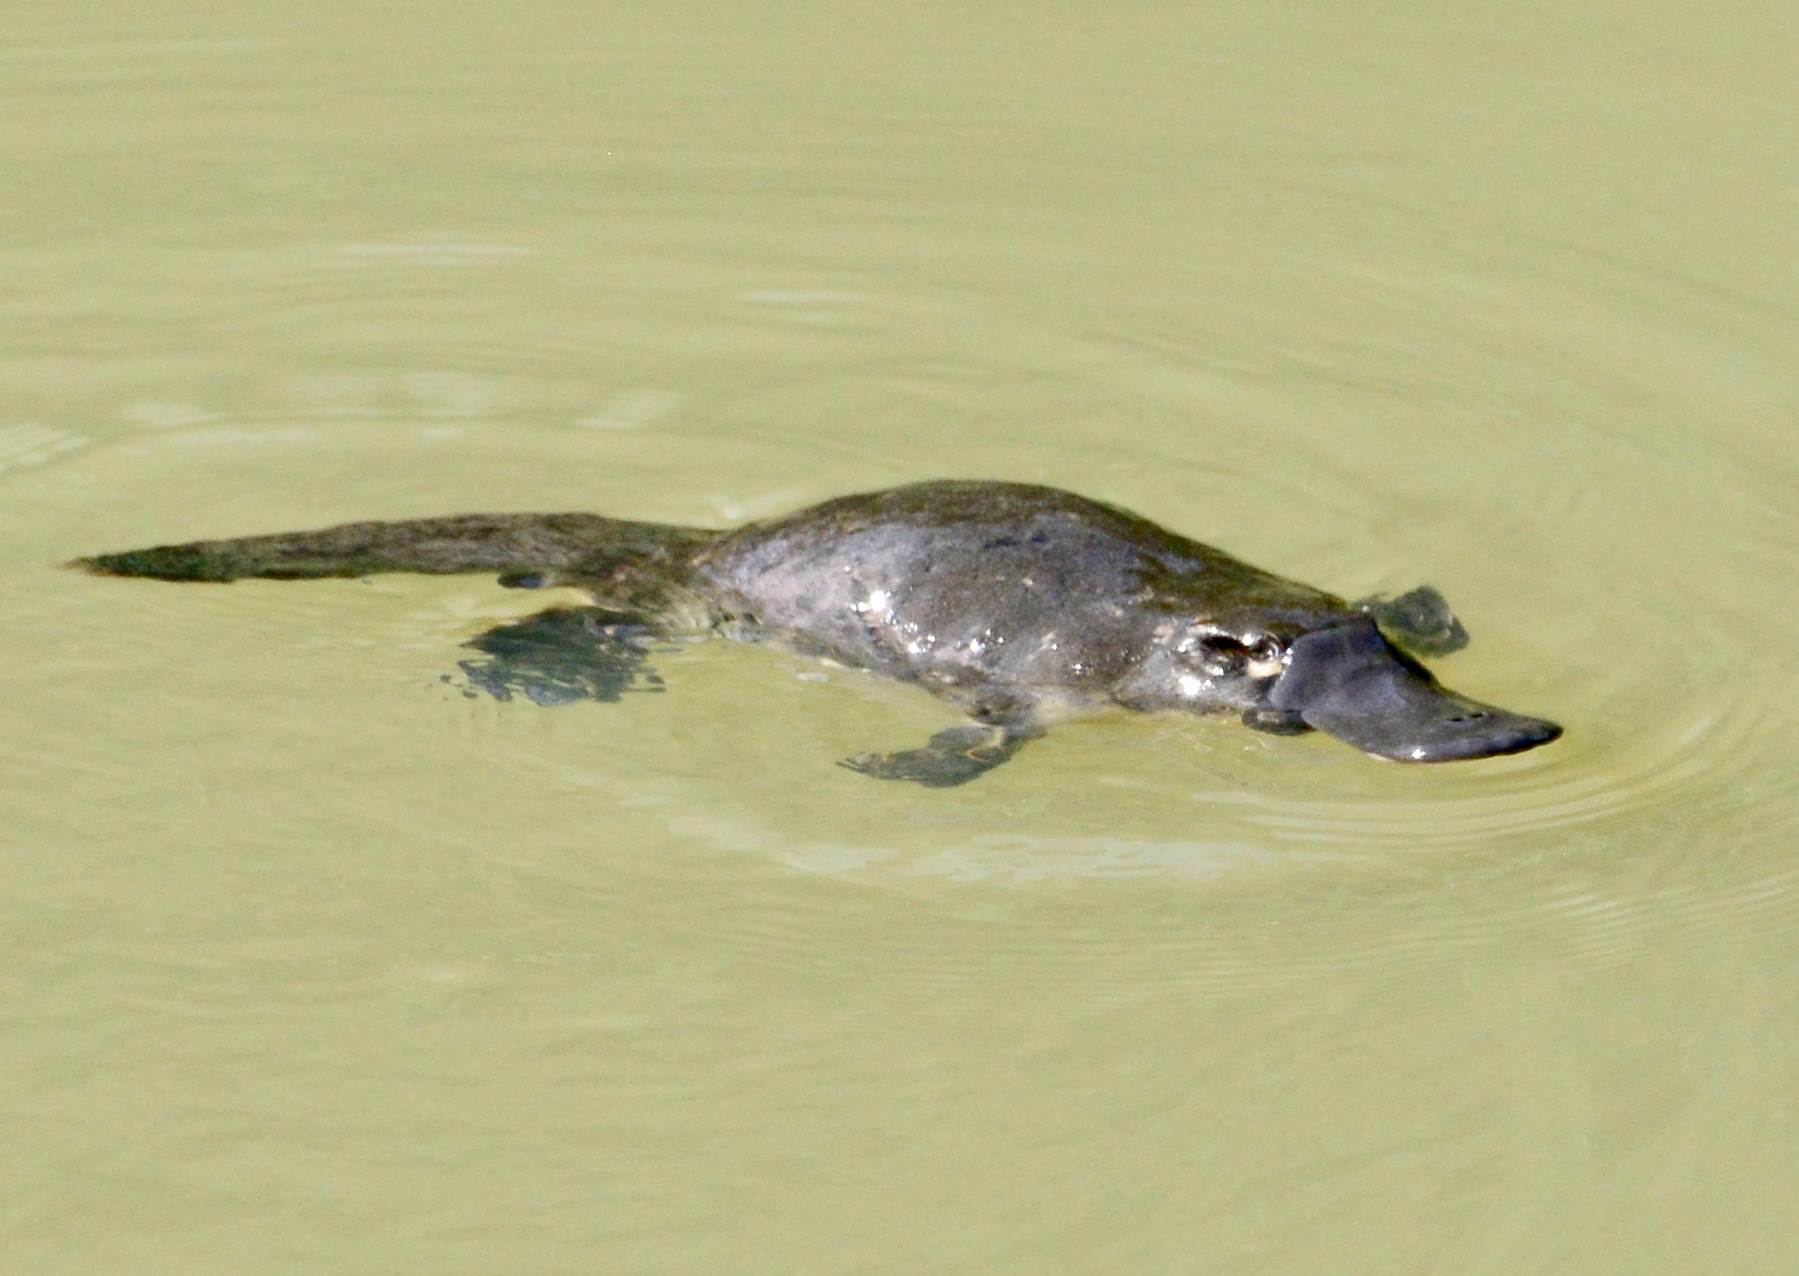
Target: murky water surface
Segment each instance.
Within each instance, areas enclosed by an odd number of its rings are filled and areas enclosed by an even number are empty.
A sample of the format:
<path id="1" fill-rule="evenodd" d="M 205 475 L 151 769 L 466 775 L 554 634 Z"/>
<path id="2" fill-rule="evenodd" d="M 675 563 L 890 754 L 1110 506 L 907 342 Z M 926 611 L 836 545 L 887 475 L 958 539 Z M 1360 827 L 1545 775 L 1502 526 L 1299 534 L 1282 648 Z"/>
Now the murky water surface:
<path id="1" fill-rule="evenodd" d="M 0 34 L 0 775 L 0 1251 L 14 1272 L 1789 1273 L 1799 1261 L 1799 796 L 1795 425 L 1799 388 L 1799 24 L 1790 5 L 727 5 L 60 5 L 19 0 Z M 1376 763 L 1324 738 L 1274 739 L 1215 722 L 1115 718 L 1064 728 L 977 784 L 944 793 L 872 782 L 831 765 L 853 752 L 913 746 L 951 717 L 927 697 L 763 649 L 694 645 L 662 659 L 666 693 L 556 709 L 467 698 L 449 682 L 469 635 L 542 602 L 475 578 L 180 587 L 85 578 L 54 567 L 76 553 L 372 518 L 493 509 L 573 509 L 722 526 L 846 492 L 942 474 L 1070 485 L 1343 595 L 1437 584 L 1475 635 L 1441 672 L 1467 693 L 1565 722 L 1564 742 L 1514 759 L 1423 770 Z"/>

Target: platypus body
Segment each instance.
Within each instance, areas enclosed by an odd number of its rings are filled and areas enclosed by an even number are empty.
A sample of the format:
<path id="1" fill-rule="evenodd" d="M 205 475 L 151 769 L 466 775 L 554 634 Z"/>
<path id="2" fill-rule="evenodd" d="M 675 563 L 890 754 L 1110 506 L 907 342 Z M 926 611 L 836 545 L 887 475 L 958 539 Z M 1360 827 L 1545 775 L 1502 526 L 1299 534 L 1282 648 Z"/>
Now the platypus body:
<path id="1" fill-rule="evenodd" d="M 580 514 L 469 515 L 167 546 L 82 559 L 76 565 L 97 573 L 185 581 L 493 572 L 511 587 L 574 586 L 590 595 L 592 606 L 554 609 L 481 635 L 469 643 L 488 658 L 463 665 L 475 683 L 503 699 L 518 691 L 542 703 L 609 698 L 656 681 L 644 663 L 656 640 L 706 632 L 743 641 L 766 641 L 921 686 L 964 709 L 971 721 L 936 735 L 923 749 L 848 759 L 844 765 L 868 775 L 941 787 L 964 783 L 1004 761 L 1056 719 L 1101 708 L 1238 714 L 1250 727 L 1287 735 L 1318 729 L 1379 757 L 1434 763 L 1521 752 L 1558 738 L 1558 725 L 1484 705 L 1445 689 L 1405 649 L 1431 655 L 1459 647 L 1466 636 L 1434 589 L 1356 603 L 1265 572 L 1121 509 L 1054 488 L 997 482 L 937 481 L 847 497 L 724 532 Z"/>

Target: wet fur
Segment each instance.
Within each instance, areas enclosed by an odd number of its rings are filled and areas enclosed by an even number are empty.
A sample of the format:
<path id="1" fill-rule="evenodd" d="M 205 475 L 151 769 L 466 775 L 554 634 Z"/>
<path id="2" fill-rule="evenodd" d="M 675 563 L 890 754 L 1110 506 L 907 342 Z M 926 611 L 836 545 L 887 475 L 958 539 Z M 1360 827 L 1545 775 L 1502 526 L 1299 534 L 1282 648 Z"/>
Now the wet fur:
<path id="1" fill-rule="evenodd" d="M 529 652 L 533 667 L 556 668 L 552 698 L 574 698 L 567 687 L 625 687 L 641 664 L 645 641 L 678 632 L 708 632 L 743 640 L 769 640 L 923 687 L 963 708 L 973 725 L 940 733 L 924 749 L 852 759 L 847 765 L 873 775 L 934 785 L 960 784 L 1009 757 L 1053 716 L 1106 706 L 1240 713 L 1249 724 L 1284 734 L 1309 729 L 1301 711 L 1269 704 L 1274 677 L 1255 662 L 1258 643 L 1279 652 L 1306 635 L 1384 615 L 1395 624 L 1415 616 L 1422 641 L 1466 641 L 1435 590 L 1361 605 L 1266 572 L 1124 510 L 1050 487 L 988 482 L 942 481 L 856 495 L 726 531 L 621 520 L 589 514 L 481 514 L 397 522 L 361 522 L 315 531 L 163 546 L 78 560 L 74 565 L 99 574 L 200 582 L 361 576 L 380 572 L 492 573 L 511 586 L 574 586 L 591 596 L 592 615 L 576 623 L 547 612 L 536 630 L 496 630 L 471 644 L 486 652 Z M 585 679 L 551 650 L 588 634 L 596 644 L 597 673 Z M 1418 665 L 1410 664 L 1423 695 L 1446 695 Z M 498 682 L 476 680 L 498 695 L 516 685 L 502 669 Z"/>

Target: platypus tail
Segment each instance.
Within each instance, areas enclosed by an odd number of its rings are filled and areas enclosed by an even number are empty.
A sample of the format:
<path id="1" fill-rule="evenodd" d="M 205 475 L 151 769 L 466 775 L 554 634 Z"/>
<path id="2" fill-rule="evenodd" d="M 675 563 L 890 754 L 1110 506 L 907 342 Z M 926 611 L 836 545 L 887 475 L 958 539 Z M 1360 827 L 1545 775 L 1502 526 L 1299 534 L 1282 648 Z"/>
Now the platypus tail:
<path id="1" fill-rule="evenodd" d="M 496 572 L 510 585 L 597 584 L 642 572 L 667 575 L 694 550 L 720 535 L 704 529 L 621 520 L 583 513 L 556 514 L 479 514 L 395 522 L 359 522 L 313 531 L 168 545 L 78 559 L 69 565 L 98 574 L 180 581 L 226 582 L 244 578 L 296 579 L 358 576 L 395 572 L 442 574 Z"/>

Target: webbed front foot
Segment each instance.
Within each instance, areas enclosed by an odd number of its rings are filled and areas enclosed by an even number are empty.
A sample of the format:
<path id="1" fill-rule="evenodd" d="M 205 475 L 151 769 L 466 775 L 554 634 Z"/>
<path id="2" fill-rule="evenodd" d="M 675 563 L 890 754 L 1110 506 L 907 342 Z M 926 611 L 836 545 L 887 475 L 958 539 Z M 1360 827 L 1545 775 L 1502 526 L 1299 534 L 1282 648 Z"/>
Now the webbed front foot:
<path id="1" fill-rule="evenodd" d="M 1314 730 L 1297 712 L 1263 708 L 1254 708 L 1242 712 L 1241 722 L 1252 729 L 1272 735 L 1289 736 L 1305 734 Z"/>
<path id="2" fill-rule="evenodd" d="M 840 766 L 877 779 L 910 781 L 929 788 L 955 787 L 967 783 L 1006 761 L 1037 733 L 994 726 L 962 726 L 936 733 L 925 748 L 887 754 L 868 753 L 840 761 Z"/>
<path id="3" fill-rule="evenodd" d="M 655 637 L 654 630 L 620 613 L 597 607 L 552 609 L 487 631 L 465 644 L 487 658 L 459 662 L 471 685 L 504 702 L 519 694 L 541 706 L 558 706 L 582 700 L 617 702 L 626 691 L 663 691 L 662 679 L 647 667 L 648 650 Z"/>
<path id="4" fill-rule="evenodd" d="M 1441 592 L 1427 584 L 1389 600 L 1378 594 L 1355 603 L 1357 610 L 1373 618 L 1381 631 L 1395 644 L 1417 655 L 1440 656 L 1459 650 L 1468 644 L 1470 636 L 1453 613 Z"/>

